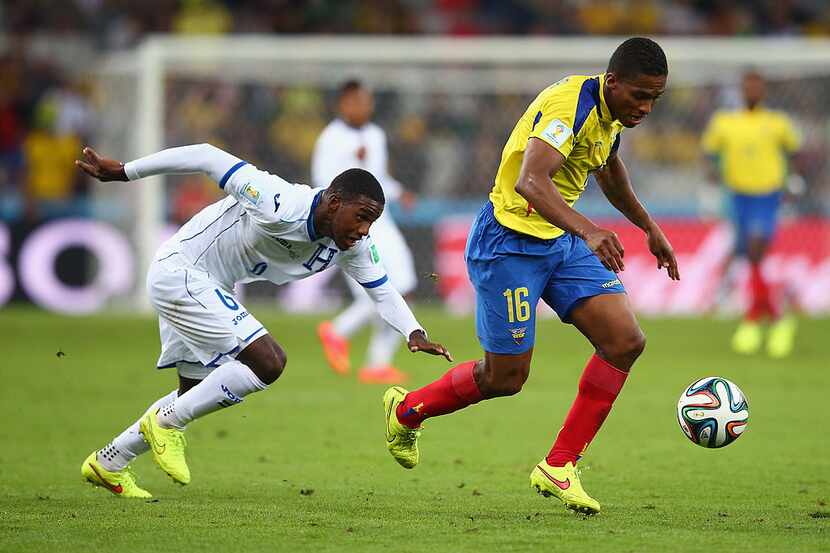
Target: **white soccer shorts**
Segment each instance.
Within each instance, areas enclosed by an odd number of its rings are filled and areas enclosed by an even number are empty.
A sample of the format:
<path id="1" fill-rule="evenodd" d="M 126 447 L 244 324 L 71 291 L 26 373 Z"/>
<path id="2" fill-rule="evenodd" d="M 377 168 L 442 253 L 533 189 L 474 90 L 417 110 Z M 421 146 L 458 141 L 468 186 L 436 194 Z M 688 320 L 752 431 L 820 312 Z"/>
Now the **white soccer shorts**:
<path id="1" fill-rule="evenodd" d="M 147 275 L 147 289 L 151 303 L 159 313 L 159 327 L 161 343 L 161 353 L 157 364 L 159 368 L 179 367 L 181 376 L 198 379 L 203 378 L 218 366 L 236 355 L 249 344 L 268 332 L 263 326 L 230 291 L 224 289 L 204 272 L 180 261 L 182 255 L 176 254 L 170 258 L 152 263 Z M 197 370 L 200 364 L 204 370 Z"/>

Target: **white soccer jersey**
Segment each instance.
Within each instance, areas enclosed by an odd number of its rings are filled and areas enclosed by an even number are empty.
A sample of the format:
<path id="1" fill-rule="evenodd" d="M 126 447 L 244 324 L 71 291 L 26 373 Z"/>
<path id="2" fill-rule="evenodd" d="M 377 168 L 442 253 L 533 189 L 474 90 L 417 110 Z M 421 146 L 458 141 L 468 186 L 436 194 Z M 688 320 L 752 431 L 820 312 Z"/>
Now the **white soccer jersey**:
<path id="1" fill-rule="evenodd" d="M 359 128 L 351 127 L 342 120 L 338 118 L 328 124 L 317 139 L 312 158 L 311 179 L 315 186 L 328 186 L 333 178 L 347 168 L 358 167 L 371 172 L 380 182 L 387 200 L 390 201 L 398 199 L 401 193 L 401 184 L 388 174 L 388 156 L 386 135 L 380 127 L 370 122 Z"/>
<path id="2" fill-rule="evenodd" d="M 157 174 L 203 172 L 214 178 L 229 197 L 205 208 L 190 220 L 171 238 L 163 244 L 156 256 L 156 261 L 177 259 L 203 272 L 229 293 L 236 283 L 265 280 L 280 284 L 304 278 L 336 264 L 365 288 L 377 303 L 381 315 L 405 336 L 421 328 L 401 297 L 388 282 L 388 277 L 369 235 L 346 251 L 340 251 L 332 239 L 318 235 L 314 227 L 312 214 L 325 190 L 288 182 L 207 144 L 168 149 L 126 164 L 124 170 L 131 180 Z"/>

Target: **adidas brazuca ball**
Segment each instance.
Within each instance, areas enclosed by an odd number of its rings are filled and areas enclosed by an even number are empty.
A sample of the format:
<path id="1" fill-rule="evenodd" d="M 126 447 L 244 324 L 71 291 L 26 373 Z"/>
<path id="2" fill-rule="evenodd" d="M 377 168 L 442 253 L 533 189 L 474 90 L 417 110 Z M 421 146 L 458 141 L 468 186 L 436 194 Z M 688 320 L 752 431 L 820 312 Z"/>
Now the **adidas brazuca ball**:
<path id="1" fill-rule="evenodd" d="M 749 412 L 747 400 L 741 390 L 733 382 L 721 377 L 706 377 L 691 384 L 680 397 L 677 406 L 677 416 L 680 427 L 686 435 L 693 443 L 708 448 L 721 448 L 735 441 L 744 431 L 748 422 Z"/>

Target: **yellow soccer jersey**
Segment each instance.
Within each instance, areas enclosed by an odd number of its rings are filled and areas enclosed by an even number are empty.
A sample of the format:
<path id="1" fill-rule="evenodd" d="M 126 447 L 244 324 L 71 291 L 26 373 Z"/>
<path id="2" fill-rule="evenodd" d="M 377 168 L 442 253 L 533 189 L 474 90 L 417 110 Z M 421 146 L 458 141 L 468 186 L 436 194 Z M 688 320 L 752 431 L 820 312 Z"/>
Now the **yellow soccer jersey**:
<path id="1" fill-rule="evenodd" d="M 504 226 L 521 233 L 549 240 L 565 233 L 539 215 L 515 189 L 528 140 L 532 137 L 539 138 L 560 152 L 567 159 L 552 178 L 552 183 L 571 207 L 584 191 L 589 173 L 602 167 L 619 145 L 619 135 L 623 128 L 621 123 L 613 119 L 604 98 L 604 75 L 588 76 L 573 75 L 565 78 L 543 90 L 529 106 L 514 128 L 504 148 L 494 184 L 489 196 L 494 208 L 496 219 Z"/>
<path id="2" fill-rule="evenodd" d="M 796 151 L 800 145 L 800 139 L 789 118 L 783 113 L 762 108 L 746 109 L 715 113 L 702 137 L 702 147 L 706 154 L 719 156 L 721 173 L 725 184 L 736 192 L 753 195 L 766 194 L 783 187 L 787 169 L 787 154 Z"/>

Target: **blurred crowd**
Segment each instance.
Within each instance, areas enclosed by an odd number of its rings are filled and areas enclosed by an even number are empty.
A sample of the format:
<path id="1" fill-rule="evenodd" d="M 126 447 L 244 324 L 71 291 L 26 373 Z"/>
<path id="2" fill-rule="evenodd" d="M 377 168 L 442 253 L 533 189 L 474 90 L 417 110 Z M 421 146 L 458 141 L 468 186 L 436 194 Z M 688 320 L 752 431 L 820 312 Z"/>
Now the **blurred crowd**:
<path id="1" fill-rule="evenodd" d="M 102 101 L 87 74 L 86 55 L 132 47 L 149 32 L 200 33 L 259 32 L 299 33 L 496 34 L 716 34 L 830 34 L 830 9 L 825 1 L 619 0 L 143 0 L 32 0 L 0 3 L 0 207 L 0 220 L 33 221 L 54 215 L 83 214 L 90 209 L 85 199 L 90 183 L 76 172 L 73 162 L 83 143 L 95 142 L 97 129 L 113 106 Z M 433 92 L 411 92 L 401 87 L 376 88 L 377 121 L 389 134 L 391 173 L 416 192 L 429 197 L 479 200 L 489 189 L 506 136 L 530 99 L 528 95 L 489 92 L 449 95 Z M 311 149 L 319 132 L 333 116 L 334 88 L 283 86 L 182 77 L 167 79 L 164 142 L 169 145 L 210 141 L 297 182 L 307 182 Z M 699 135 L 714 107 L 730 104 L 728 88 L 673 87 L 647 124 L 647 131 L 627 134 L 623 141 L 623 154 L 638 161 L 631 168 L 639 182 L 646 182 L 644 199 L 670 206 L 694 199 L 701 180 Z M 830 83 L 827 78 L 814 76 L 773 81 L 770 87 L 770 105 L 789 111 L 806 136 L 799 167 L 809 186 L 799 205 L 801 212 L 828 211 L 830 184 L 825 160 L 830 130 L 824 99 Z M 219 194 L 214 186 L 197 177 L 171 180 L 169 218 L 180 223 Z M 587 193 L 588 206 L 597 188 Z"/>
<path id="2" fill-rule="evenodd" d="M 478 201 L 489 192 L 507 135 L 533 96 L 524 94 L 490 93 L 450 95 L 432 92 L 415 92 L 392 87 L 375 89 L 376 111 L 375 120 L 389 135 L 391 173 L 419 197 Z M 207 140 L 295 182 L 309 182 L 310 158 L 315 139 L 333 115 L 335 89 L 315 87 L 277 87 L 254 83 L 236 84 L 211 80 L 179 78 L 167 87 L 168 109 L 166 136 L 172 145 Z M 622 151 L 641 196 L 657 214 L 689 216 L 715 214 L 721 206 L 701 205 L 700 194 L 706 191 L 699 139 L 710 116 L 717 107 L 734 107 L 740 102 L 737 82 L 732 86 L 675 86 L 668 91 L 641 131 L 623 133 Z M 830 121 L 826 114 L 823 91 L 830 89 L 830 77 L 775 80 L 769 84 L 769 106 L 784 110 L 792 116 L 805 139 L 795 168 L 809 184 L 800 197 L 795 198 L 792 207 L 804 214 L 827 212 L 830 203 L 830 176 L 825 156 L 830 144 Z M 205 201 L 219 193 L 213 185 L 192 177 L 172 181 L 180 194 L 184 186 L 193 199 L 202 193 Z M 582 202 L 583 208 L 608 207 L 597 186 L 589 186 Z M 177 211 L 183 220 L 193 213 L 186 210 Z M 200 202 L 189 201 L 184 204 L 195 208 Z"/>
<path id="3" fill-rule="evenodd" d="M 0 18 L 4 32 L 49 31 L 63 33 L 89 33 L 103 46 L 114 48 L 130 46 L 148 32 L 203 33 L 251 32 L 272 33 L 433 34 L 468 35 L 501 34 L 697 34 L 720 35 L 753 34 L 773 35 L 790 34 L 830 35 L 830 10 L 825 0 L 141 0 L 27 0 L 3 2 Z"/>
<path id="4" fill-rule="evenodd" d="M 94 134 L 96 114 L 89 101 L 91 91 L 89 83 L 82 80 L 73 80 L 62 69 L 44 60 L 28 57 L 20 50 L 11 50 L 0 56 L 0 178 L 0 218 L 8 220 L 25 220 L 31 222 L 53 215 L 82 214 L 87 211 L 83 200 L 88 182 L 75 171 L 74 162 L 82 144 Z"/>

